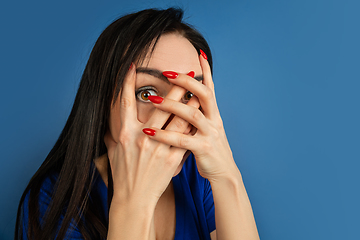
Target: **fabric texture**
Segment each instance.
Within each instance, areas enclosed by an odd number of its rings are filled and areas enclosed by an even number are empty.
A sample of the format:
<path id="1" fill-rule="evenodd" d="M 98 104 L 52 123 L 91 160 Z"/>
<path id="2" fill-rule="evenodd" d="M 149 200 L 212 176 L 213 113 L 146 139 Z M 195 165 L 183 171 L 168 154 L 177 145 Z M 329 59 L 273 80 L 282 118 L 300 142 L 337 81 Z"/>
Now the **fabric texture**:
<path id="1" fill-rule="evenodd" d="M 192 153 L 185 162 L 181 171 L 177 176 L 173 177 L 173 182 L 175 198 L 176 212 L 176 223 L 175 240 L 197 240 L 210 240 L 210 233 L 216 229 L 215 222 L 215 214 L 213 197 L 210 182 L 199 175 L 194 157 Z M 41 189 L 39 197 L 40 223 L 50 202 L 53 188 L 56 181 L 57 175 L 54 175 L 47 178 L 44 182 Z M 99 195 L 102 203 L 102 208 L 105 209 L 105 216 L 108 217 L 107 194 L 107 188 L 105 184 L 98 173 L 92 191 Z M 28 206 L 29 194 L 26 195 L 23 206 L 23 234 L 25 240 L 26 236 L 28 216 Z M 71 231 L 69 228 L 66 239 L 83 239 L 79 229 L 74 225 Z"/>

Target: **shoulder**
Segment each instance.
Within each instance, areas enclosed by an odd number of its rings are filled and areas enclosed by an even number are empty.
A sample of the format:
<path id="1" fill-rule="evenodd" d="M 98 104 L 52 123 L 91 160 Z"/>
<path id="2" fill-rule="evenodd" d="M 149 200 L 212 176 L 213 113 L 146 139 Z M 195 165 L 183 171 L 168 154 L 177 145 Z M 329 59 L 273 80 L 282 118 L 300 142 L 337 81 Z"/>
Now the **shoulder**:
<path id="1" fill-rule="evenodd" d="M 51 201 L 58 174 L 50 174 L 42 180 L 38 180 L 37 187 L 33 182 L 25 191 L 21 201 L 20 202 L 17 222 L 17 226 L 19 226 L 18 232 L 19 236 L 22 236 L 21 239 L 26 239 L 28 229 L 29 219 L 32 219 L 30 212 L 37 214 L 40 224 Z"/>
<path id="2" fill-rule="evenodd" d="M 38 187 L 31 188 L 27 191 L 21 206 L 21 216 L 19 224 L 21 224 L 21 229 L 22 239 L 29 239 L 25 236 L 28 236 L 28 230 L 30 221 L 38 221 L 42 227 L 45 223 L 45 219 L 48 214 L 48 209 L 51 204 L 53 200 L 59 174 L 57 173 L 53 173 L 47 175 L 43 180 L 39 180 L 39 184 Z M 79 230 L 72 220 L 66 234 L 67 239 L 83 239 L 81 234 Z M 64 218 L 64 214 L 66 210 L 66 207 L 59 210 L 60 214 L 58 220 L 58 230 Z"/>
<path id="3" fill-rule="evenodd" d="M 41 219 L 45 213 L 47 208 L 51 202 L 52 197 L 58 176 L 58 173 L 54 173 L 47 176 L 42 180 L 40 180 L 40 187 L 37 194 L 36 192 L 34 194 L 37 198 L 38 205 L 40 217 Z M 32 191 L 37 191 L 38 190 L 34 189 L 30 188 L 25 194 L 26 194 L 23 202 L 23 209 L 24 217 L 26 218 L 28 217 L 30 196 Z"/>
<path id="4" fill-rule="evenodd" d="M 38 197 L 39 203 L 39 204 L 48 206 L 50 204 L 55 188 L 56 182 L 58 178 L 58 174 L 56 173 L 54 173 L 49 175 L 42 181 Z"/>

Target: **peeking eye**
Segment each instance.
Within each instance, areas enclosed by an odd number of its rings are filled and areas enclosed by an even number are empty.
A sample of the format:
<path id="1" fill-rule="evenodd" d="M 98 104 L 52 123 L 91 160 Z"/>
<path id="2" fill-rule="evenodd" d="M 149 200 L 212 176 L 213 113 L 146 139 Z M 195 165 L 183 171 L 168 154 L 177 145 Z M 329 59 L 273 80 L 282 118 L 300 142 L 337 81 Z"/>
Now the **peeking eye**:
<path id="1" fill-rule="evenodd" d="M 157 94 L 155 90 L 151 88 L 146 88 L 142 89 L 139 89 L 136 93 L 136 95 L 137 99 L 143 102 L 149 102 L 151 101 L 147 98 L 150 96 L 157 96 Z"/>
<path id="2" fill-rule="evenodd" d="M 187 91 L 184 96 L 183 98 L 185 102 L 188 102 L 191 98 L 193 95 L 194 94 L 189 91 Z"/>

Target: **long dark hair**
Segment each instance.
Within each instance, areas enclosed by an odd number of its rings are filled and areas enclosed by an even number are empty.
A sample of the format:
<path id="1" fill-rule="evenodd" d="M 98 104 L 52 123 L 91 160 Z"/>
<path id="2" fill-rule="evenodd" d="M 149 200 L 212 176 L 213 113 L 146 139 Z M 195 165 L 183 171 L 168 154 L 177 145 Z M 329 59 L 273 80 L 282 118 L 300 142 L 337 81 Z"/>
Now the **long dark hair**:
<path id="1" fill-rule="evenodd" d="M 190 41 L 199 53 L 201 48 L 207 55 L 211 67 L 212 59 L 208 44 L 201 34 L 187 24 L 182 22 L 183 13 L 181 9 L 170 8 L 165 10 L 150 9 L 127 15 L 116 20 L 105 29 L 98 39 L 92 51 L 83 74 L 81 80 L 74 104 L 65 126 L 54 146 L 43 163 L 30 181 L 21 198 L 18 210 L 15 234 L 15 239 L 23 239 L 25 233 L 28 239 L 63 239 L 66 235 L 69 226 L 76 225 L 85 239 L 105 239 L 107 235 L 107 220 L 98 203 L 99 196 L 92 196 L 91 188 L 94 181 L 95 171 L 93 160 L 106 153 L 107 150 L 103 140 L 108 127 L 108 121 L 112 100 L 116 99 L 122 86 L 123 80 L 132 62 L 139 61 L 144 58 L 146 53 L 153 50 L 154 44 L 162 34 L 171 33 L 179 33 Z M 40 222 L 39 199 L 39 193 L 45 179 L 53 175 L 57 176 L 53 191 L 51 201 L 44 216 Z M 28 194 L 28 219 L 24 219 L 24 200 Z M 110 173 L 109 190 L 112 193 L 111 178 Z M 28 229 L 23 229 L 25 220 Z M 60 223 L 61 215 L 64 216 Z"/>

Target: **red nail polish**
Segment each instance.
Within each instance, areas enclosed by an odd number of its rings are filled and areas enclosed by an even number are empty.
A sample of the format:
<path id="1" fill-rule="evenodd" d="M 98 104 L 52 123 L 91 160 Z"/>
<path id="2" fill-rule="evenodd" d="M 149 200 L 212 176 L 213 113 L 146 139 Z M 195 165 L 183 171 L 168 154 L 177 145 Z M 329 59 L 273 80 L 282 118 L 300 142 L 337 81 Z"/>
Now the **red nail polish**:
<path id="1" fill-rule="evenodd" d="M 162 74 L 166 77 L 172 79 L 174 79 L 178 77 L 178 73 L 171 71 L 164 71 Z"/>
<path id="2" fill-rule="evenodd" d="M 156 104 L 158 104 L 162 103 L 163 99 L 162 97 L 158 96 L 150 96 L 152 95 L 148 96 L 148 99 L 152 102 Z"/>
<path id="3" fill-rule="evenodd" d="M 129 70 L 132 68 L 133 64 L 132 62 L 129 68 Z"/>
<path id="4" fill-rule="evenodd" d="M 200 49 L 200 52 L 204 59 L 207 60 L 208 59 L 207 56 L 203 51 L 203 50 Z"/>
<path id="5" fill-rule="evenodd" d="M 142 131 L 146 134 L 152 136 L 154 136 L 156 132 L 155 130 L 148 128 L 144 128 Z"/>
<path id="6" fill-rule="evenodd" d="M 195 72 L 194 71 L 190 71 L 187 75 L 193 78 L 194 78 L 195 74 Z"/>

